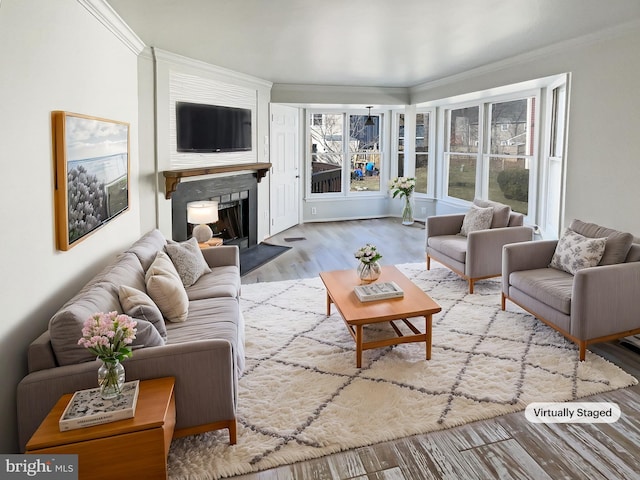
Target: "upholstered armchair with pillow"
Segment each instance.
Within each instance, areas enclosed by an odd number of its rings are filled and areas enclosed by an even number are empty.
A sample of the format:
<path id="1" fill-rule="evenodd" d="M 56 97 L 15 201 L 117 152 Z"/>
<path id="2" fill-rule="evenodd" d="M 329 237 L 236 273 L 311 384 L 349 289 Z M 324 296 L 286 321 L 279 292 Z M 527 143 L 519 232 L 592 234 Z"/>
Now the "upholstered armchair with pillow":
<path id="1" fill-rule="evenodd" d="M 587 345 L 608 341 L 640 333 L 640 240 L 630 234 L 575 219 L 559 240 L 549 240 L 508 245 L 504 247 L 502 281 L 502 310 L 506 308 L 507 299 L 518 305 L 577 344 L 579 348 L 579 360 L 585 360 Z"/>
<path id="2" fill-rule="evenodd" d="M 469 285 L 469 292 L 473 294 L 475 281 L 498 276 L 502 274 L 502 247 L 507 244 L 533 240 L 533 229 L 523 225 L 524 217 L 521 213 L 512 212 L 509 206 L 500 203 L 476 199 L 467 214 L 452 214 L 428 217 L 426 224 L 426 264 L 429 271 L 431 259 L 438 261 L 468 281 Z"/>

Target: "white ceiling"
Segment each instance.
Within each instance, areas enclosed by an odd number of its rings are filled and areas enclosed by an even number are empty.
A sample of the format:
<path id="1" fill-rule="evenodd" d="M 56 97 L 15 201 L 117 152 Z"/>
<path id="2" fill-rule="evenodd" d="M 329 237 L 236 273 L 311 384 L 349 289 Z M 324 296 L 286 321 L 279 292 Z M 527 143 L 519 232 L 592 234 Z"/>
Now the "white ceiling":
<path id="1" fill-rule="evenodd" d="M 392 87 L 408 87 L 435 80 L 577 37 L 640 20 L 640 0 L 106 0 L 147 45 L 274 82 L 287 84 L 338 85 Z"/>

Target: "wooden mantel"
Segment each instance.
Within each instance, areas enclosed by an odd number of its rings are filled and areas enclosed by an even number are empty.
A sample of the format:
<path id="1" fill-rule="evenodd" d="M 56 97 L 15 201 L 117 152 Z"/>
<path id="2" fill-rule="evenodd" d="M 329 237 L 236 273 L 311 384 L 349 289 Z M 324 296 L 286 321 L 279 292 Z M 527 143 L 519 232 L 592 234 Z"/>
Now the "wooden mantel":
<path id="1" fill-rule="evenodd" d="M 165 179 L 165 198 L 169 200 L 176 189 L 182 178 L 232 172 L 241 171 L 253 171 L 259 184 L 261 180 L 266 174 L 273 164 L 267 162 L 260 163 L 248 163 L 216 166 L 164 171 L 163 172 Z"/>

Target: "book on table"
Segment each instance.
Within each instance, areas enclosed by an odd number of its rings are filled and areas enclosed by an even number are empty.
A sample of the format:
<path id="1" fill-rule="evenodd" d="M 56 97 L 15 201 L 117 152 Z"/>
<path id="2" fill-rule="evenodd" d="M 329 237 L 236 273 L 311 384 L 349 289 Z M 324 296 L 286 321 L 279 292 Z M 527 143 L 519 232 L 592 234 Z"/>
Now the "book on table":
<path id="1" fill-rule="evenodd" d="M 99 388 L 84 390 L 75 392 L 59 420 L 59 431 L 65 431 L 93 426 L 134 417 L 139 390 L 139 380 L 124 383 L 121 395 L 114 399 L 106 400 L 102 399 Z"/>
<path id="2" fill-rule="evenodd" d="M 394 298 L 400 298 L 404 296 L 404 291 L 394 282 L 382 282 L 380 283 L 373 283 L 365 285 L 361 285 L 354 287 L 354 291 L 359 300 L 363 302 Z"/>

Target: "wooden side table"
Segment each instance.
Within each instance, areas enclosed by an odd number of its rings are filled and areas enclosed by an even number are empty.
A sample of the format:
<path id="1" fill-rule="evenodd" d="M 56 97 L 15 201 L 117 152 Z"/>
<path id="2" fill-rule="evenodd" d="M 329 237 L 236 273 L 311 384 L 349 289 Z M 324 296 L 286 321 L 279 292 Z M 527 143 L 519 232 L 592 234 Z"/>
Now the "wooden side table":
<path id="1" fill-rule="evenodd" d="M 198 244 L 201 249 L 213 247 L 218 246 L 223 244 L 223 240 L 218 237 L 214 237 L 207 241 L 208 242 L 200 243 Z"/>
<path id="2" fill-rule="evenodd" d="M 26 445 L 26 453 L 41 454 L 53 453 L 60 454 L 78 454 L 79 479 L 152 478 L 167 478 L 167 457 L 174 430 L 176 415 L 174 389 L 175 379 L 171 377 L 157 379 L 141 381 L 135 416 L 132 418 L 90 427 L 61 432 L 58 423 L 60 417 L 71 398 L 72 394 L 62 396 Z"/>

